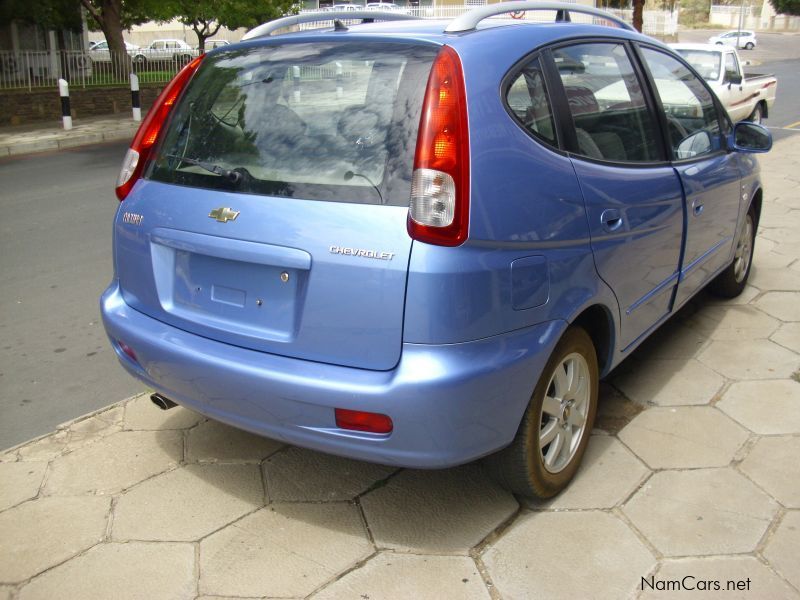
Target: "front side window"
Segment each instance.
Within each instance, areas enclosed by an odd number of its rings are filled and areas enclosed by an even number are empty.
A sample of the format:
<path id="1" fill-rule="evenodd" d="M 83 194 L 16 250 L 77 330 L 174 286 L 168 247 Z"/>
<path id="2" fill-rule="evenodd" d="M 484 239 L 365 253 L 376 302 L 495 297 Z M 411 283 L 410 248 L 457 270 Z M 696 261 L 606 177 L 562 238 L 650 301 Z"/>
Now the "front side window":
<path id="1" fill-rule="evenodd" d="M 553 116 L 547 94 L 540 60 L 535 58 L 523 67 L 521 71 L 515 76 L 510 85 L 506 94 L 506 101 L 509 108 L 518 121 L 528 132 L 552 145 L 557 145 Z"/>
<path id="2" fill-rule="evenodd" d="M 739 75 L 739 70 L 735 55 L 732 53 L 727 53 L 725 57 L 725 81 L 731 81 L 732 76 L 734 78 Z"/>
<path id="3" fill-rule="evenodd" d="M 645 102 L 644 95 L 624 46 L 612 43 L 591 43 L 554 49 L 552 55 L 564 87 L 577 138 L 577 153 L 590 158 L 619 162 L 653 162 L 661 159 L 657 139 L 655 122 Z"/>
<path id="4" fill-rule="evenodd" d="M 293 43 L 235 50 L 207 56 L 179 102 L 149 176 L 160 181 L 182 185 L 303 199 L 378 204 L 408 205 L 412 167 L 424 89 L 437 48 L 411 44 L 342 42 L 338 43 Z M 209 166 L 220 167 L 213 173 Z"/>
<path id="5" fill-rule="evenodd" d="M 711 94 L 699 78 L 675 58 L 656 50 L 643 47 L 642 54 L 651 73 L 667 119 L 669 140 L 675 159 L 688 159 L 713 153 L 722 148 L 722 143 L 719 117 Z"/>

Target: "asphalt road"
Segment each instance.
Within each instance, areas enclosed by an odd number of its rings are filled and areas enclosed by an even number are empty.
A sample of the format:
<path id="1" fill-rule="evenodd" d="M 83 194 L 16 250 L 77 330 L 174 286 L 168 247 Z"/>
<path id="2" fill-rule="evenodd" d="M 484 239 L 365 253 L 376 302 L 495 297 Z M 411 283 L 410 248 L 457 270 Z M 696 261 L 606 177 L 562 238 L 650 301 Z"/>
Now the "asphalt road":
<path id="1" fill-rule="evenodd" d="M 111 224 L 118 202 L 112 190 L 127 144 L 116 143 L 23 158 L 0 160 L 0 281 L 0 416 L 0 448 L 6 448 L 54 429 L 58 424 L 127 397 L 143 389 L 119 367 L 100 323 L 98 297 L 112 277 Z"/>

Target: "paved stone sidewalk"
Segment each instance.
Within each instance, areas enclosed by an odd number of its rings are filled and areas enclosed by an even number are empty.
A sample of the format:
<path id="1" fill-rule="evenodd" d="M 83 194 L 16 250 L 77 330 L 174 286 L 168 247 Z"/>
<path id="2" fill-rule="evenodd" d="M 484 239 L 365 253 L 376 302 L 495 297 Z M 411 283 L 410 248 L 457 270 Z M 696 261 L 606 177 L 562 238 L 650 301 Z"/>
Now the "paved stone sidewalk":
<path id="1" fill-rule="evenodd" d="M 494 485 L 475 464 L 439 472 L 399 470 L 317 454 L 233 430 L 181 408 L 162 413 L 142 395 L 62 427 L 52 434 L 0 455 L 0 599 L 257 597 L 378 599 L 521 598 L 800 598 L 800 226 L 800 144 L 785 141 L 762 160 L 767 189 L 750 288 L 737 300 L 726 302 L 703 296 L 679 313 L 602 387 L 600 416 L 581 472 L 568 490 L 547 503 L 522 502 Z M 696 586 L 701 580 L 734 581 L 749 589 L 733 593 L 642 590 L 643 576 L 655 587 L 690 575 Z"/>
<path id="2" fill-rule="evenodd" d="M 11 155 L 17 155 L 57 150 L 98 143 L 127 139 L 132 139 L 139 125 L 138 122 L 133 121 L 129 113 L 103 117 L 92 117 L 75 120 L 73 129 L 66 132 L 60 122 L 52 122 L 29 125 L 0 127 L 0 158 Z"/>

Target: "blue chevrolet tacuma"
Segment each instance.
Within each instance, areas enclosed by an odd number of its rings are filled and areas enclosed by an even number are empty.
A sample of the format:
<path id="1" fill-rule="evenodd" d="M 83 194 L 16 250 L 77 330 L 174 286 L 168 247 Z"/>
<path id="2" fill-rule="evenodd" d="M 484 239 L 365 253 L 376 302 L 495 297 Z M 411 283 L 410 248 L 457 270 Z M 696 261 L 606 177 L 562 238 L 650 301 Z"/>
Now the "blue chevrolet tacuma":
<path id="1" fill-rule="evenodd" d="M 219 421 L 284 442 L 366 461 L 417 468 L 444 468 L 484 457 L 498 480 L 523 496 L 551 497 L 573 477 L 587 446 L 598 402 L 598 381 L 701 289 L 735 297 L 747 282 L 763 195 L 755 153 L 770 150 L 770 133 L 752 122 L 734 125 L 703 79 L 676 53 L 607 13 L 573 4 L 507 2 L 480 7 L 449 22 L 414 19 L 398 11 L 303 14 L 268 23 L 249 32 L 241 43 L 214 50 L 188 64 L 169 84 L 149 112 L 126 155 L 116 191 L 121 201 L 114 225 L 114 279 L 100 300 L 105 328 L 124 368 L 156 391 L 152 399 L 163 407 L 182 405 Z"/>

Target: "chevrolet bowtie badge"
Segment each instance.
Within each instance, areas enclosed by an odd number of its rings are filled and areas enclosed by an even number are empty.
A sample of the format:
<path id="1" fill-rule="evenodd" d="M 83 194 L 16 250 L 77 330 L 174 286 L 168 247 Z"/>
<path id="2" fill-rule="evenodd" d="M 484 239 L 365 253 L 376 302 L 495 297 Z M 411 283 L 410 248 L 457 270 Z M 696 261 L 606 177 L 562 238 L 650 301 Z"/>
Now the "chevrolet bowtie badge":
<path id="1" fill-rule="evenodd" d="M 239 211 L 235 211 L 228 207 L 221 207 L 211 211 L 208 216 L 214 219 L 219 222 L 225 223 L 236 219 L 240 213 Z"/>

